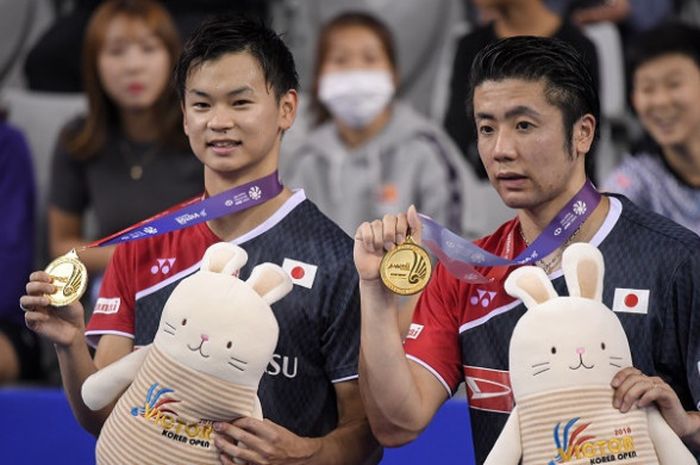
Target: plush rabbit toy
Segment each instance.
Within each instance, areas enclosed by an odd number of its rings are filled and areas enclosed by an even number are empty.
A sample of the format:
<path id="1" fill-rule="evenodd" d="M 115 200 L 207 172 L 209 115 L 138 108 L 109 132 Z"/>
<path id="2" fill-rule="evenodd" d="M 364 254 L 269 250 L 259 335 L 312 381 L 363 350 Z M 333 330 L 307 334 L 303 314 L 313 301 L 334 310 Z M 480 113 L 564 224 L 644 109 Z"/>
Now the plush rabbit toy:
<path id="1" fill-rule="evenodd" d="M 613 390 L 609 384 L 619 369 L 633 365 L 628 341 L 616 314 L 602 303 L 602 289 L 604 270 L 603 257 L 599 250 L 590 244 L 575 243 L 563 252 L 562 266 L 570 296 L 558 296 L 543 270 L 537 267 L 527 266 L 516 269 L 505 282 L 505 289 L 510 295 L 520 298 L 528 309 L 515 326 L 510 344 L 509 359 L 511 384 L 516 404 L 502 432 L 486 460 L 485 465 L 517 465 L 521 459 L 523 465 L 555 465 L 561 463 L 576 465 L 607 463 L 622 464 L 696 465 L 696 460 L 654 407 L 632 410 L 624 415 L 612 406 Z"/>
<path id="2" fill-rule="evenodd" d="M 117 398 L 125 389 L 103 427 L 97 443 L 97 464 L 219 464 L 218 453 L 212 441 L 213 421 L 230 421 L 242 416 L 251 416 L 262 420 L 262 412 L 257 393 L 258 385 L 277 344 L 279 328 L 270 306 L 292 290 L 291 280 L 279 266 L 267 263 L 256 266 L 247 282 L 238 279 L 237 274 L 248 258 L 244 250 L 232 244 L 222 242 L 210 246 L 205 253 L 200 270 L 178 284 L 165 305 L 158 330 L 153 343 L 135 351 L 89 377 L 82 386 L 82 396 L 86 405 L 93 410 L 101 409 Z"/>

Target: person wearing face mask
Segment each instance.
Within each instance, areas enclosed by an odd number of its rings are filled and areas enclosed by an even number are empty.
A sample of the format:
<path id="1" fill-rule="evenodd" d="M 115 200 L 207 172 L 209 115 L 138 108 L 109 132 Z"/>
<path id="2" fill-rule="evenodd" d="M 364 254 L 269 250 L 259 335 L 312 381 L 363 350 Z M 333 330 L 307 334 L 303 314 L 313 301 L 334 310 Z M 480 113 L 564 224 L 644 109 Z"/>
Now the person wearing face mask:
<path id="1" fill-rule="evenodd" d="M 88 209 L 93 211 L 96 222 L 95 236 L 102 237 L 112 234 L 186 199 L 203 192 L 200 165 L 189 149 L 181 130 L 182 116 L 174 87 L 170 83 L 171 70 L 180 54 L 181 42 L 175 26 L 168 12 L 158 2 L 151 0 L 111 0 L 103 3 L 96 9 L 87 27 L 83 49 L 83 84 L 88 102 L 89 113 L 66 125 L 59 139 L 52 163 L 48 218 L 50 254 L 55 258 L 88 242 L 84 233 Z M 90 272 L 101 273 L 107 265 L 115 247 L 86 249 L 80 256 Z"/>
<path id="2" fill-rule="evenodd" d="M 647 134 L 640 146 L 613 171 L 603 185 L 606 190 L 623 194 L 638 205 L 665 216 L 700 234 L 700 105 L 700 29 L 679 23 L 669 23 L 648 31 L 639 37 L 630 51 L 631 100 L 639 119 Z"/>
<path id="3" fill-rule="evenodd" d="M 465 190 L 474 179 L 455 145 L 443 131 L 396 98 L 398 78 L 396 56 L 391 32 L 381 21 L 366 13 L 346 12 L 329 21 L 321 30 L 315 68 L 311 107 L 316 115 L 316 127 L 299 148 L 282 157 L 281 175 L 290 186 L 302 187 L 321 210 L 351 235 L 362 221 L 414 204 L 421 211 L 457 232 L 463 231 L 463 213 L 467 211 Z"/>

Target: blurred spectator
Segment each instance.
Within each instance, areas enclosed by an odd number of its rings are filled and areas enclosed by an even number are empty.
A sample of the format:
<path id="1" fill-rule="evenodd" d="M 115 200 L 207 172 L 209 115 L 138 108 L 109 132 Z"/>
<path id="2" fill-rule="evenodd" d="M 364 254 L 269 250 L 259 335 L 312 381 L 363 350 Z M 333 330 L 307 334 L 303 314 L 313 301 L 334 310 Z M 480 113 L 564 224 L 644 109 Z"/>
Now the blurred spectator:
<path id="1" fill-rule="evenodd" d="M 599 77 L 598 60 L 594 44 L 575 26 L 547 8 L 541 0 L 473 0 L 476 6 L 487 11 L 494 19 L 486 25 L 480 26 L 460 39 L 453 63 L 447 112 L 444 121 L 444 126 L 449 135 L 453 138 L 479 177 L 486 179 L 486 174 L 477 151 L 475 126 L 472 116 L 467 114 L 466 105 L 469 82 L 469 74 L 474 57 L 485 46 L 502 38 L 523 35 L 529 35 L 558 38 L 575 46 L 589 63 L 591 73 L 598 87 Z M 593 173 L 592 161 L 594 157 L 586 157 L 587 173 Z"/>
<path id="2" fill-rule="evenodd" d="M 676 8 L 676 18 L 680 21 L 700 27 L 700 1 L 696 0 L 675 0 Z"/>
<path id="3" fill-rule="evenodd" d="M 175 91 L 171 83 L 171 71 L 182 47 L 177 32 L 166 10 L 153 0 L 113 0 L 102 3 L 89 22 L 83 52 L 83 76 L 89 111 L 85 117 L 68 125 L 61 137 L 53 160 L 49 207 L 49 244 L 51 255 L 58 256 L 85 243 L 84 230 L 88 208 L 94 211 L 98 236 L 109 235 L 185 199 L 203 192 L 201 165 L 188 148 L 181 128 L 182 118 Z M 113 247 L 86 250 L 80 256 L 90 271 L 101 271 L 107 266 Z"/>
<path id="4" fill-rule="evenodd" d="M 311 85 L 316 49 L 316 43 L 321 27 L 331 19 L 346 11 L 365 12 L 381 20 L 391 31 L 396 45 L 398 69 L 401 80 L 398 90 L 403 101 L 408 101 L 414 109 L 423 114 L 431 114 L 436 110 L 434 94 L 442 77 L 443 53 L 448 53 L 455 38 L 455 30 L 463 23 L 464 9 L 463 0 L 279 0 L 271 1 L 270 10 L 276 30 L 283 34 L 295 58 L 303 91 L 309 92 Z M 298 122 L 296 120 L 293 132 L 297 132 Z"/>
<path id="5" fill-rule="evenodd" d="M 64 0 L 54 0 L 57 7 L 57 18 L 32 48 L 25 61 L 24 71 L 28 86 L 31 90 L 54 92 L 78 92 L 83 91 L 81 65 L 81 57 L 79 51 L 84 41 L 85 29 L 89 19 L 95 10 L 104 0 L 72 0 L 73 8 L 66 12 L 62 11 L 61 5 L 68 3 Z M 196 25 L 208 16 L 235 11 L 255 17 L 266 18 L 268 14 L 268 2 L 259 0 L 162 0 L 160 1 L 171 13 L 182 37 L 188 37 Z"/>
<path id="6" fill-rule="evenodd" d="M 399 80 L 395 48 L 390 30 L 372 15 L 360 12 L 346 12 L 334 18 L 323 27 L 319 37 L 312 93 L 312 108 L 316 113 L 317 128 L 308 135 L 305 143 L 293 153 L 282 157 L 282 177 L 288 185 L 302 187 L 319 208 L 351 235 L 363 221 L 407 208 L 410 204 L 456 231 L 461 230 L 462 188 L 468 181 L 469 173 L 452 141 L 437 127 L 406 104 L 394 97 Z"/>
<path id="7" fill-rule="evenodd" d="M 19 297 L 24 294 L 24 285 L 33 267 L 33 244 L 35 193 L 35 188 L 31 158 L 25 138 L 21 133 L 4 122 L 4 118 L 0 118 L 0 189 L 0 209 L 3 213 L 2 230 L 0 237 L 0 262 L 3 268 L 3 278 L 0 282 L 0 384 L 18 380 L 35 380 L 41 377 L 40 351 L 36 335 L 25 327 L 23 313 L 19 306 Z"/>
<path id="8" fill-rule="evenodd" d="M 599 22 L 611 22 L 620 25 L 623 33 L 623 37 L 627 39 L 631 36 L 651 28 L 661 23 L 672 15 L 675 7 L 674 0 L 548 0 L 547 3 L 557 12 L 571 18 L 576 24 L 581 25 Z"/>
<path id="9" fill-rule="evenodd" d="M 604 183 L 604 189 L 623 194 L 640 206 L 653 210 L 700 234 L 700 29 L 678 23 L 669 23 L 651 30 L 639 36 L 630 51 L 630 73 L 632 77 L 631 100 L 640 122 L 651 138 L 650 142 L 623 161 Z"/>

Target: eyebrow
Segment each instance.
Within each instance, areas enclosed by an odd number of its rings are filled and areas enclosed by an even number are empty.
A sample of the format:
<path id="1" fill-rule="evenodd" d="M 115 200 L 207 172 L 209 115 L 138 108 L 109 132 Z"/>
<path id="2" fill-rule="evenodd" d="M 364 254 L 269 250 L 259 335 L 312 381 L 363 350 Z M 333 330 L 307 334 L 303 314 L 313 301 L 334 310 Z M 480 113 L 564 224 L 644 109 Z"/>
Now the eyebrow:
<path id="1" fill-rule="evenodd" d="M 106 38 L 104 42 L 105 45 L 118 44 L 120 45 L 124 43 L 137 42 L 141 42 L 155 39 L 159 41 L 160 37 L 154 33 L 150 32 L 144 35 L 136 37 L 125 35 L 119 35 L 115 37 L 110 38 Z"/>
<path id="2" fill-rule="evenodd" d="M 229 97 L 234 97 L 246 94 L 254 94 L 254 89 L 248 86 L 243 86 L 229 91 L 226 95 Z M 210 95 L 206 92 L 202 90 L 196 89 L 189 89 L 187 93 L 193 94 L 200 97 L 210 98 Z"/>
<path id="3" fill-rule="evenodd" d="M 505 119 L 511 119 L 520 116 L 529 116 L 538 119 L 541 117 L 540 113 L 529 107 L 522 105 L 520 105 L 508 110 L 505 114 Z M 496 119 L 494 115 L 490 113 L 478 112 L 476 115 L 476 119 L 481 119 L 492 120 Z"/>

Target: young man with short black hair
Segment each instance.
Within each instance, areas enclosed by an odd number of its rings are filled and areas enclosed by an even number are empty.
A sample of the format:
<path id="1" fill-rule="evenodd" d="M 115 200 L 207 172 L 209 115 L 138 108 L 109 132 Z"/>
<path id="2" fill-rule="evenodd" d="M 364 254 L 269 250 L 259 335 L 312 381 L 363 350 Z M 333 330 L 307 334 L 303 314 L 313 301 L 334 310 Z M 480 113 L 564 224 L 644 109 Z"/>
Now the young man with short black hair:
<path id="1" fill-rule="evenodd" d="M 233 242 L 246 250 L 249 260 L 240 275 L 245 280 L 256 263 L 273 262 L 287 269 L 296 285 L 291 293 L 272 307 L 281 329 L 276 353 L 258 389 L 265 421 L 245 417 L 229 423 L 214 423 L 214 440 L 223 464 L 233 463 L 233 457 L 246 463 L 351 464 L 376 463 L 381 453 L 368 427 L 357 384 L 359 325 L 357 278 L 351 258 L 352 240 L 306 199 L 302 190 L 293 192 L 275 183 L 282 134 L 293 124 L 297 107 L 297 77 L 291 53 L 276 33 L 260 24 L 235 17 L 214 18 L 200 26 L 188 40 L 176 71 L 176 81 L 182 101 L 184 128 L 193 151 L 204 166 L 205 199 L 268 177 L 280 189 L 264 203 L 166 234 L 120 245 L 107 269 L 96 309 L 84 334 L 97 346 L 93 362 L 83 339 L 83 309 L 78 303 L 59 310 L 48 307 L 47 296 L 54 288 L 45 272 L 34 272 L 28 285 L 28 295 L 21 298 L 28 326 L 54 342 L 61 364 L 64 386 L 76 416 L 84 427 L 97 435 L 112 407 L 96 412 L 89 411 L 80 398 L 80 386 L 92 372 L 130 353 L 134 348 L 152 342 L 166 300 L 179 281 L 197 270 L 206 247 L 221 240 Z M 100 302 L 113 303 L 109 311 L 101 311 Z M 236 445 L 241 440 L 247 448 Z"/>

